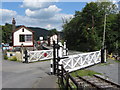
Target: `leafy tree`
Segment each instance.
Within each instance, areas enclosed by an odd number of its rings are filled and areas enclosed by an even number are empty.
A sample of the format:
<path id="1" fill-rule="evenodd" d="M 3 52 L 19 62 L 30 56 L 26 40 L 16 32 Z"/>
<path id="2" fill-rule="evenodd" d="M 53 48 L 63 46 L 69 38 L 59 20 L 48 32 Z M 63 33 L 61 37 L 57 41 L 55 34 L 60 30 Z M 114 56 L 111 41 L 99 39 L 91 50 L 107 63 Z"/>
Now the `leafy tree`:
<path id="1" fill-rule="evenodd" d="M 58 34 L 58 31 L 55 29 L 51 29 L 49 33 L 50 37 L 51 36 L 55 34 Z"/>
<path id="2" fill-rule="evenodd" d="M 118 24 L 116 23 L 118 19 L 117 20 L 116 11 L 116 7 L 113 3 L 109 2 L 90 2 L 92 3 L 87 3 L 86 5 L 81 12 L 79 11 L 75 11 L 75 13 L 74 17 L 70 22 L 66 22 L 63 26 L 63 29 L 65 38 L 67 41 L 69 49 L 72 49 L 82 51 L 88 51 L 99 50 L 102 46 L 103 33 L 104 27 L 104 18 L 105 14 L 109 14 L 107 15 L 106 30 L 106 43 L 108 51 L 111 52 L 115 51 L 116 47 L 117 40 L 116 42 L 117 37 L 117 28 Z"/>
<path id="3" fill-rule="evenodd" d="M 12 25 L 7 23 L 6 22 L 5 26 L 2 26 L 2 42 L 5 43 L 10 43 L 11 42 L 12 30 Z"/>

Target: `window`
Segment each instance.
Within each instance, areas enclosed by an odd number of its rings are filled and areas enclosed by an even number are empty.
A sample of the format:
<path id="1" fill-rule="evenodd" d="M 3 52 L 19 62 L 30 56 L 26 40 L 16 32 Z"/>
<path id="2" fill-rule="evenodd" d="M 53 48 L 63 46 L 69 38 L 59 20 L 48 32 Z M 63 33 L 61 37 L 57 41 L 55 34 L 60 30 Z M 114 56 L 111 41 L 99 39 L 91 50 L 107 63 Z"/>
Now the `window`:
<path id="1" fill-rule="evenodd" d="M 21 42 L 25 42 L 25 35 L 20 35 L 19 38 L 20 36 L 19 41 Z"/>
<path id="2" fill-rule="evenodd" d="M 30 34 L 26 35 L 22 35 L 18 36 L 20 37 L 19 41 L 21 42 L 32 41 L 32 35 Z"/>
<path id="3" fill-rule="evenodd" d="M 23 27 L 22 32 L 24 32 L 24 28 Z"/>
<path id="4" fill-rule="evenodd" d="M 32 35 L 26 35 L 26 41 L 32 41 Z"/>

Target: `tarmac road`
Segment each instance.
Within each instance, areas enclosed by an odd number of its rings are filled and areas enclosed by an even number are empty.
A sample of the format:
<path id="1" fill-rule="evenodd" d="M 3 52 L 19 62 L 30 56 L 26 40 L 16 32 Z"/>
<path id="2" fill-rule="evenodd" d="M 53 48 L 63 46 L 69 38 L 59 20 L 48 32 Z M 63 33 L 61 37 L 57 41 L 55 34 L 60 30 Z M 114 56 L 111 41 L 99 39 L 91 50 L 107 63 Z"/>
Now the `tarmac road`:
<path id="1" fill-rule="evenodd" d="M 2 62 L 2 88 L 33 88 L 34 86 L 34 85 L 39 78 L 39 80 L 45 77 L 48 77 L 50 72 L 50 61 L 39 62 L 35 63 L 29 63 L 29 64 L 18 62 L 16 62 L 12 61 L 4 60 Z"/>
<path id="2" fill-rule="evenodd" d="M 50 75 L 49 76 L 50 72 L 50 61 L 39 62 L 33 63 L 29 63 L 29 64 L 18 62 L 5 60 L 1 60 L 2 62 L 2 70 L 1 68 L 2 74 L 2 88 L 57 88 L 57 84 L 56 83 L 57 77 Z M 69 55 L 77 54 L 81 52 L 71 51 L 70 50 Z"/>

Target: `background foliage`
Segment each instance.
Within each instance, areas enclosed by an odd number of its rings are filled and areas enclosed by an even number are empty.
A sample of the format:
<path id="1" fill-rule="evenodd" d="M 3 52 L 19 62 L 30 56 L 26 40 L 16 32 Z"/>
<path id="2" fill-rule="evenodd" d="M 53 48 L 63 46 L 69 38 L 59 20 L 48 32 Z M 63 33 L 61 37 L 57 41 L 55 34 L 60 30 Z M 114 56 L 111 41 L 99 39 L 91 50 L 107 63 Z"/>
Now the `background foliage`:
<path id="1" fill-rule="evenodd" d="M 82 11 L 75 11 L 74 19 L 73 17 L 69 22 L 66 20 L 63 25 L 64 39 L 67 40 L 68 48 L 74 50 L 82 51 L 86 52 L 87 51 L 91 51 L 100 50 L 102 47 L 103 38 L 104 22 L 105 18 L 105 14 L 107 15 L 106 22 L 106 39 L 105 41 L 106 47 L 109 53 L 118 51 L 119 49 L 120 43 L 118 41 L 120 38 L 118 34 L 119 30 L 120 20 L 120 13 L 118 13 L 116 5 L 111 2 L 89 2 L 91 3 L 87 3 L 85 7 L 84 7 Z"/>

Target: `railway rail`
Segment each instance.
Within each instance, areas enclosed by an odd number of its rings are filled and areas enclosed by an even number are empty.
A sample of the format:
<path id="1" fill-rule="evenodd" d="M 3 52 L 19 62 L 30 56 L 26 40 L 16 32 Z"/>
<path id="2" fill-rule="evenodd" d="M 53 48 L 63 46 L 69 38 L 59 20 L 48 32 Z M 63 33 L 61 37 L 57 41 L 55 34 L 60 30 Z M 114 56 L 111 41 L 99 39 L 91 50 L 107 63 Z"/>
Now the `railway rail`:
<path id="1" fill-rule="evenodd" d="M 96 75 L 92 76 L 84 76 L 82 77 L 78 76 L 74 78 L 77 83 L 79 84 L 79 88 L 81 88 L 81 90 L 87 90 L 85 89 L 90 90 L 120 90 L 120 85 L 109 80 L 104 78 L 99 75 Z"/>

